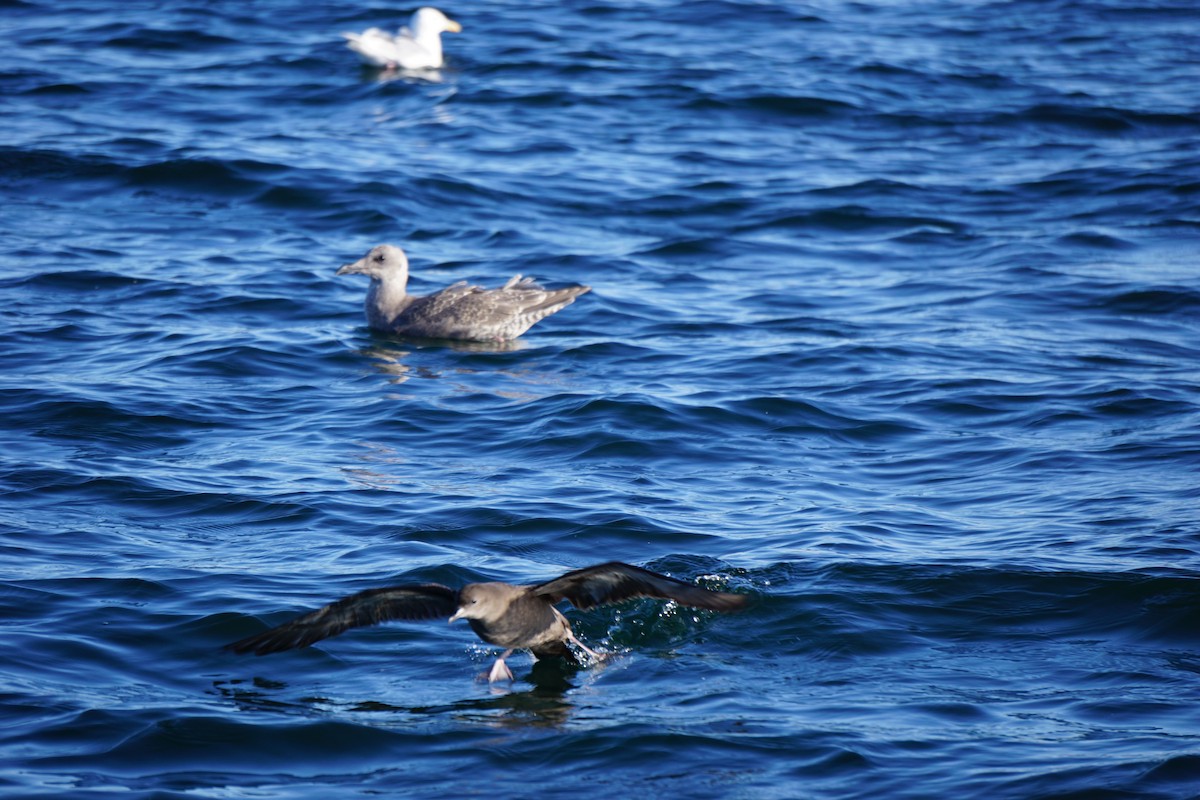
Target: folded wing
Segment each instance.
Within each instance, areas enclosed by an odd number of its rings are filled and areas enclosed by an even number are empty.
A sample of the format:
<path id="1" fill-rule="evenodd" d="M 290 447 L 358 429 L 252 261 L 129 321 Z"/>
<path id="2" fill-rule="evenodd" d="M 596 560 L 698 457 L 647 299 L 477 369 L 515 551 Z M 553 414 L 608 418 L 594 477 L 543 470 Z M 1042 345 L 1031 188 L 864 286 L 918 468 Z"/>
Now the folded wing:
<path id="1" fill-rule="evenodd" d="M 489 289 L 461 282 L 454 284 L 439 292 L 413 301 L 394 319 L 395 332 L 415 336 L 486 341 L 506 341 L 517 337 L 538 321 L 572 303 L 577 296 L 590 290 L 588 286 L 573 286 L 552 290 L 543 288 L 531 279 L 515 276 L 501 288 Z"/>
<path id="2" fill-rule="evenodd" d="M 432 54 L 412 38 L 403 34 L 394 37 L 379 28 L 370 28 L 361 34 L 343 33 L 342 36 L 347 39 L 347 46 L 358 54 L 366 63 L 378 67 L 389 67 L 407 69 L 417 69 L 441 66 Z"/>

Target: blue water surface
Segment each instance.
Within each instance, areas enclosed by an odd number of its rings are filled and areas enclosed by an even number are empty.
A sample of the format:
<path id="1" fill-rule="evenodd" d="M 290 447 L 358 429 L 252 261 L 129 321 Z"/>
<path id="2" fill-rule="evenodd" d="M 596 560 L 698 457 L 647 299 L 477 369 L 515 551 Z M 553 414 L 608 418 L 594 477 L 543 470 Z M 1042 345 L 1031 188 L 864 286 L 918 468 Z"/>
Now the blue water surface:
<path id="1" fill-rule="evenodd" d="M 1200 792 L 1200 18 L 1193 0 L 814 0 L 485 0 L 442 6 L 465 30 L 445 38 L 449 64 L 435 73 L 388 75 L 360 67 L 338 33 L 403 24 L 413 5 L 283 0 L 0 0 L 0 554 L 0 795 L 35 798 L 579 797 L 593 793 L 682 798 L 1193 798 Z M 645 600 L 569 614 L 581 639 L 612 657 L 580 671 L 515 655 L 512 687 L 476 681 L 496 653 L 461 624 L 401 623 L 356 631 L 308 649 L 255 659 L 219 647 L 356 590 L 407 582 L 536 581 L 612 558 L 752 597 L 749 611 L 727 616 Z M 405 341 L 368 331 L 361 312 L 364 283 L 333 271 L 382 241 L 407 248 L 418 293 L 464 279 L 495 286 L 517 273 L 594 290 L 510 346 Z"/>

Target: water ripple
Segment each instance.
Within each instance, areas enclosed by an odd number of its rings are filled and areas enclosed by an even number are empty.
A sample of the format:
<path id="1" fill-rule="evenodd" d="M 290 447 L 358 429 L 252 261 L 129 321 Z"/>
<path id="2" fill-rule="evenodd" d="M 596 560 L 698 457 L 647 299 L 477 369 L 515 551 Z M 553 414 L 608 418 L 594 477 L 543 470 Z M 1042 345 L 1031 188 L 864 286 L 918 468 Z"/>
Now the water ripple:
<path id="1" fill-rule="evenodd" d="M 23 796 L 281 796 L 478 794 L 576 796 L 581 786 L 693 797 L 1123 796 L 1178 800 L 1196 795 L 1198 500 L 1196 239 L 1200 174 L 1193 9 L 1189 3 L 828 4 L 679 3 L 479 4 L 449 10 L 464 23 L 437 73 L 393 75 L 361 68 L 336 33 L 404 23 L 392 9 L 278 2 L 235 9 L 173 2 L 136 14 L 91 0 L 55 5 L 7 0 L 0 214 L 0 412 L 0 617 L 5 623 L 1 791 Z M 219 645 L 354 591 L 409 582 L 534 581 L 613 557 L 752 598 L 745 614 L 720 615 L 647 600 L 568 614 L 580 636 L 612 657 L 583 671 L 515 656 L 513 687 L 475 683 L 495 654 L 463 625 L 400 623 L 356 631 L 299 652 L 242 660 Z M 337 266 L 384 240 L 407 247 L 418 293 L 463 280 L 494 285 L 517 273 L 594 290 L 513 344 L 408 342 L 365 329 L 362 284 L 333 276 Z"/>

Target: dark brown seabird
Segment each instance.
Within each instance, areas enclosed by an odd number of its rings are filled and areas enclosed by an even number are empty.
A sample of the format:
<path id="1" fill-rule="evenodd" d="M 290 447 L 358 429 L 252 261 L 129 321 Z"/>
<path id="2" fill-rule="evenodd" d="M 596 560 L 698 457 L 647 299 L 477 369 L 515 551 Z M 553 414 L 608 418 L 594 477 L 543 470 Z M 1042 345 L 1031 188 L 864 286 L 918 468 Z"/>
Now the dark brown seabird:
<path id="1" fill-rule="evenodd" d="M 401 248 L 387 243 L 375 247 L 359 260 L 339 268 L 336 275 L 361 274 L 370 277 L 371 281 L 365 301 L 365 311 L 369 327 L 387 333 L 420 338 L 497 342 L 514 340 L 537 322 L 571 304 L 576 297 L 590 290 L 589 286 L 577 285 L 551 290 L 544 288 L 531 279 L 516 275 L 500 288 L 490 289 L 459 282 L 429 296 L 415 296 L 407 294 L 408 258 Z"/>
<path id="2" fill-rule="evenodd" d="M 748 602 L 745 595 L 712 591 L 621 562 L 610 562 L 569 572 L 551 581 L 531 586 L 518 586 L 499 582 L 469 583 L 458 590 L 439 584 L 417 584 L 367 590 L 351 595 L 275 628 L 224 646 L 237 653 L 253 652 L 258 656 L 303 647 L 353 628 L 394 620 L 432 619 L 449 615 L 449 623 L 464 618 L 484 642 L 506 648 L 488 673 L 489 682 L 514 678 L 504 661 L 517 649 L 530 650 L 536 658 L 559 657 L 578 664 L 568 644 L 574 644 L 597 660 L 604 656 L 586 647 L 574 635 L 566 618 L 552 605 L 565 599 L 581 610 L 641 597 L 671 600 L 681 605 L 726 612 L 739 610 Z"/>

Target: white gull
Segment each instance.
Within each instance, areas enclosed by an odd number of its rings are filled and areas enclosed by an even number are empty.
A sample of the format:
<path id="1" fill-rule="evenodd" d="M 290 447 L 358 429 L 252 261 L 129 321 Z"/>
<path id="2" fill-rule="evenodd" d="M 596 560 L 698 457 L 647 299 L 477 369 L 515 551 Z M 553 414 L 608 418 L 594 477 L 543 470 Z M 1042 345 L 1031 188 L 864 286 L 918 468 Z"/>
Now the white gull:
<path id="1" fill-rule="evenodd" d="M 350 33 L 341 34 L 347 39 L 347 46 L 358 54 L 366 64 L 380 68 L 409 70 L 436 69 L 444 65 L 441 37 L 442 32 L 461 32 L 461 25 L 436 8 L 422 7 L 413 13 L 407 27 L 402 27 L 395 37 L 379 28 L 372 27 L 360 34 Z"/>

